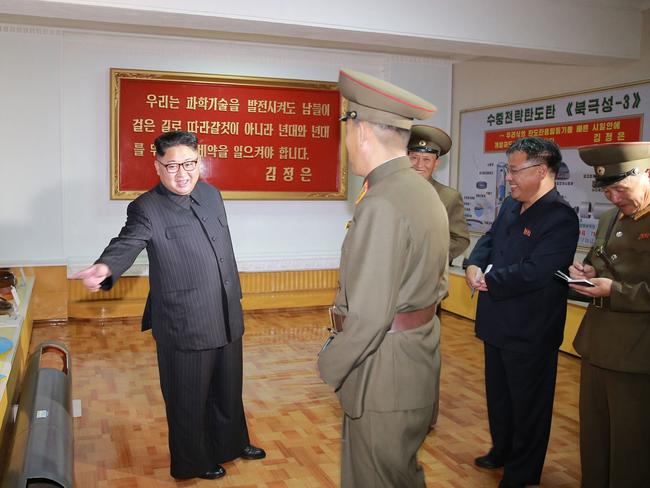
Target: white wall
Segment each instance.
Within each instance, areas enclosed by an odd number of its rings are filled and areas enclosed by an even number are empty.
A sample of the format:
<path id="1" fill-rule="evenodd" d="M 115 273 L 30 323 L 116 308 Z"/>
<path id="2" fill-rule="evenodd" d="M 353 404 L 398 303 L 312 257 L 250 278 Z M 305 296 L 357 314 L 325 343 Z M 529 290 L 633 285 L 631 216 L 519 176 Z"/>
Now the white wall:
<path id="1" fill-rule="evenodd" d="M 61 73 L 61 44 L 52 30 L 40 29 L 38 36 L 21 28 L 18 32 L 11 32 L 10 27 L 0 26 L 0 140 L 2 144 L 0 161 L 0 262 L 6 262 L 28 256 L 33 263 L 59 260 L 63 255 L 62 212 L 61 123 L 60 77 Z"/>
<path id="2" fill-rule="evenodd" d="M 407 0 L 398 2 L 391 0 L 336 0 L 320 1 L 272 0 L 241 0 L 234 2 L 206 0 L 11 0 L 0 1 L 0 13 L 29 16 L 171 28 L 198 29 L 206 31 L 283 37 L 295 45 L 312 45 L 311 41 L 345 44 L 345 49 L 357 49 L 351 46 L 362 44 L 376 52 L 393 52 L 397 49 L 406 49 L 418 54 L 425 52 L 450 53 L 463 56 L 486 56 L 542 62 L 556 62 L 591 65 L 613 58 L 632 59 L 638 56 L 638 43 L 640 28 L 640 10 L 649 0 Z"/>
<path id="3" fill-rule="evenodd" d="M 639 81 L 650 80 L 650 10 L 645 10 L 643 17 L 643 30 L 640 59 L 632 62 L 622 62 L 596 67 L 563 66 L 533 63 L 507 62 L 497 62 L 493 60 L 463 62 L 454 64 L 453 68 L 452 101 L 452 138 L 458 139 L 460 114 L 463 110 L 538 98 Z M 450 153 L 452 186 L 457 187 L 458 149 L 460 144 L 454 144 Z M 471 246 L 466 252 L 468 256 L 478 236 L 473 236 Z"/>
<path id="4" fill-rule="evenodd" d="M 111 67 L 337 81 L 339 67 L 351 67 L 398 83 L 438 105 L 439 112 L 431 121 L 448 130 L 451 112 L 451 64 L 441 60 L 228 41 L 147 36 L 0 24 L 0 129 L 4 151 L 0 163 L 3 184 L 0 193 L 0 204 L 4 210 L 0 222 L 0 264 L 69 264 L 72 269 L 90 263 L 123 225 L 127 202 L 109 200 L 109 71 Z M 300 201 L 227 201 L 226 205 L 236 254 L 242 270 L 307 269 L 337 267 L 346 222 L 352 214 L 354 199 L 360 185 L 358 178 L 351 178 L 348 201 L 334 202 Z"/>

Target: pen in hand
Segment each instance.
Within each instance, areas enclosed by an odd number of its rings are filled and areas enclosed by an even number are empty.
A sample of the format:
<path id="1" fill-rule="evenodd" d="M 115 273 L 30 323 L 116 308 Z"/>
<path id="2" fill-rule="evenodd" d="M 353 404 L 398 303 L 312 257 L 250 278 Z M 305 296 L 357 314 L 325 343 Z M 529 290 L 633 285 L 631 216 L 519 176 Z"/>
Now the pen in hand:
<path id="1" fill-rule="evenodd" d="M 482 274 L 486 274 L 491 270 L 493 266 L 492 264 L 488 264 L 484 273 L 482 272 L 480 268 L 477 271 L 475 277 L 475 281 L 479 282 L 478 281 L 482 278 L 481 277 Z M 470 296 L 472 299 L 476 291 L 476 288 L 472 288 Z"/>
<path id="2" fill-rule="evenodd" d="M 475 281 L 477 282 L 479 281 L 481 277 L 482 271 L 479 267 L 477 271 L 476 270 Z M 476 291 L 476 288 L 472 288 L 470 296 L 472 299 Z"/>

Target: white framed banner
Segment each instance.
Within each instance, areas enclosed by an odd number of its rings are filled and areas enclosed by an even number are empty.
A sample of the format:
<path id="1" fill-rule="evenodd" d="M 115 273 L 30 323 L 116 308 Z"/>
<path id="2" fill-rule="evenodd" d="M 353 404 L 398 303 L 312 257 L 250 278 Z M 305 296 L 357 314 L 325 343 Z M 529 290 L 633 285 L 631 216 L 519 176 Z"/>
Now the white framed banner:
<path id="1" fill-rule="evenodd" d="M 644 125 L 645 117 L 650 114 L 650 80 L 640 82 L 501 105 L 465 110 L 460 113 L 460 135 L 458 179 L 465 206 L 465 214 L 471 233 L 482 234 L 490 228 L 509 189 L 505 178 L 506 150 L 517 138 L 538 136 L 554 140 L 561 148 L 563 161 L 556 180 L 558 190 L 575 210 L 580 219 L 580 248 L 592 246 L 599 216 L 612 206 L 598 189 L 593 188 L 593 171 L 579 159 L 577 148 L 583 145 L 650 140 L 650 129 Z"/>

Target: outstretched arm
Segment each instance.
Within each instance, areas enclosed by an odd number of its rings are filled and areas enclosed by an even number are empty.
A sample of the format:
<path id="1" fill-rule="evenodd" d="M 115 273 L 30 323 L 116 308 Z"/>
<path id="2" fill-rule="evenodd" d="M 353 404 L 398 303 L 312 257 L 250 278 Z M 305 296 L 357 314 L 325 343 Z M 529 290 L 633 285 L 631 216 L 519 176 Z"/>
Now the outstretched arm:
<path id="1" fill-rule="evenodd" d="M 98 292 L 101 288 L 101 283 L 112 275 L 110 268 L 106 265 L 102 263 L 98 263 L 78 272 L 71 276 L 72 279 L 79 279 L 83 281 L 83 285 L 91 292 Z"/>

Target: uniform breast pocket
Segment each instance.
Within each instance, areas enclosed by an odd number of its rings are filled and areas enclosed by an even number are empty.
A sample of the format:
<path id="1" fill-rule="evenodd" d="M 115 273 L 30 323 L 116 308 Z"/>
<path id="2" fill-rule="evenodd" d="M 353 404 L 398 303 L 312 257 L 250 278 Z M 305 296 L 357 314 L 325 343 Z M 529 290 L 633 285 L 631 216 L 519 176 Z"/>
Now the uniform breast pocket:
<path id="1" fill-rule="evenodd" d="M 225 215 L 219 215 L 218 218 L 218 220 L 221 226 L 224 227 L 228 227 L 228 225 L 227 220 Z"/>
<path id="2" fill-rule="evenodd" d="M 187 238 L 190 234 L 190 226 L 184 225 L 180 226 L 167 227 L 165 230 L 165 235 L 167 239 L 178 239 Z"/>

